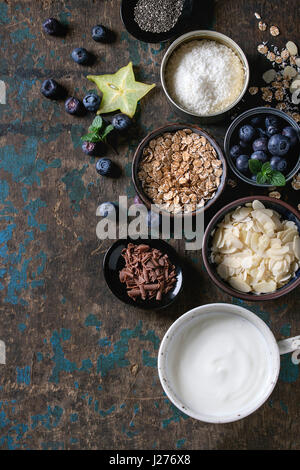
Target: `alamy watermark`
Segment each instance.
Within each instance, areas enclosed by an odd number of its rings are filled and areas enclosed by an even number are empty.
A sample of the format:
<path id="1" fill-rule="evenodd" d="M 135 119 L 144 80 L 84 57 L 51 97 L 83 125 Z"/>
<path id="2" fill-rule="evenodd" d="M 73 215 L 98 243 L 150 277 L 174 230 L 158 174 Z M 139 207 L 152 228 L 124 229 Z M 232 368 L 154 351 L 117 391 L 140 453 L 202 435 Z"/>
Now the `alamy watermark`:
<path id="1" fill-rule="evenodd" d="M 0 80 L 0 104 L 6 104 L 6 85 L 4 81 Z"/>
<path id="2" fill-rule="evenodd" d="M 4 341 L 0 340 L 0 364 L 6 364 L 6 349 Z"/>
<path id="3" fill-rule="evenodd" d="M 120 196 L 118 206 L 109 203 L 103 211 L 103 204 L 98 207 L 96 213 L 97 216 L 104 216 L 98 223 L 96 229 L 97 237 L 101 240 L 109 239 L 114 240 L 118 238 L 123 239 L 129 237 L 134 240 L 139 238 L 148 239 L 157 239 L 161 237 L 163 239 L 185 239 L 185 250 L 201 250 L 204 232 L 204 211 L 200 211 L 192 217 L 188 212 L 184 214 L 178 213 L 173 216 L 157 205 L 151 205 L 150 211 L 144 204 L 133 204 L 128 207 L 128 200 L 127 196 Z"/>

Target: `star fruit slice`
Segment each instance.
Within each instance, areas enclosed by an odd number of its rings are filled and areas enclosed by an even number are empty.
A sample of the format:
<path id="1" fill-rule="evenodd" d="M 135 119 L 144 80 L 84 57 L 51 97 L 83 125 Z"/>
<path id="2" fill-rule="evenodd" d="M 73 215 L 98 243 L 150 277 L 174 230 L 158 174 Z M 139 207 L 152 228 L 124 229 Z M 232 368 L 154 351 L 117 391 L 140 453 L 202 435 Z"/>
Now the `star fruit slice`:
<path id="1" fill-rule="evenodd" d="M 156 84 L 148 85 L 137 81 L 136 82 L 131 61 L 127 66 L 120 68 L 115 74 L 97 75 L 88 75 L 87 78 L 91 81 L 95 83 L 102 93 L 103 95 L 100 107 L 96 113 L 99 114 L 112 112 L 118 110 L 132 118 L 135 113 L 138 101 L 146 95 Z"/>

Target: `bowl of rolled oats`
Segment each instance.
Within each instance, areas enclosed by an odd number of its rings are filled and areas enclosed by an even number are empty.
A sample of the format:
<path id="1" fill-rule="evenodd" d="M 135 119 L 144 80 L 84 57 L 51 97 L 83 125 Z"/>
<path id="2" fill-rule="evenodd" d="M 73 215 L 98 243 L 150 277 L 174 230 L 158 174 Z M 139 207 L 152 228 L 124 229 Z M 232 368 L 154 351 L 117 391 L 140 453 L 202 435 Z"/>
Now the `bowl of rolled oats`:
<path id="1" fill-rule="evenodd" d="M 300 285 L 300 220 L 299 213 L 290 205 L 282 201 L 266 196 L 251 196 L 239 199 L 225 206 L 212 218 L 205 232 L 202 249 L 202 254 L 205 267 L 211 279 L 217 286 L 230 295 L 244 300 L 253 301 L 272 300 L 280 297 L 290 292 Z"/>
<path id="2" fill-rule="evenodd" d="M 224 189 L 227 171 L 225 158 L 218 144 L 209 134 L 197 126 L 175 123 L 164 126 L 153 131 L 142 140 L 135 153 L 132 166 L 132 179 L 137 194 L 149 210 L 153 206 L 163 213 L 169 213 L 171 217 L 179 214 L 194 215 L 207 209 L 216 201 Z"/>

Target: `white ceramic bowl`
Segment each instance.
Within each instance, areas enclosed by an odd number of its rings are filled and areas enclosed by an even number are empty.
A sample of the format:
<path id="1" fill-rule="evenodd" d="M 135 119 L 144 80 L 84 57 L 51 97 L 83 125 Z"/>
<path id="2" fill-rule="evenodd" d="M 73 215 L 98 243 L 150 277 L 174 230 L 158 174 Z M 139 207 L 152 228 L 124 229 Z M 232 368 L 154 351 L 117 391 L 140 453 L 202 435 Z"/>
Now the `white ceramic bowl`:
<path id="1" fill-rule="evenodd" d="M 252 413 L 260 407 L 268 398 L 272 392 L 276 384 L 278 378 L 280 367 L 280 354 L 290 352 L 300 348 L 300 336 L 277 342 L 269 327 L 257 316 L 250 311 L 242 307 L 230 304 L 220 303 L 215 303 L 197 307 L 189 311 L 176 320 L 171 326 L 165 335 L 161 343 L 158 355 L 158 371 L 160 380 L 163 388 L 168 397 L 176 407 L 186 414 L 200 421 L 212 423 L 223 423 L 232 422 L 244 418 Z M 175 388 L 168 366 L 168 353 L 175 343 L 174 338 L 181 334 L 185 329 L 190 328 L 199 321 L 199 317 L 221 312 L 237 315 L 249 321 L 261 332 L 267 344 L 270 368 L 270 378 L 263 392 L 258 398 L 251 401 L 251 405 L 238 412 L 221 416 L 197 413 L 191 409 L 182 401 Z"/>

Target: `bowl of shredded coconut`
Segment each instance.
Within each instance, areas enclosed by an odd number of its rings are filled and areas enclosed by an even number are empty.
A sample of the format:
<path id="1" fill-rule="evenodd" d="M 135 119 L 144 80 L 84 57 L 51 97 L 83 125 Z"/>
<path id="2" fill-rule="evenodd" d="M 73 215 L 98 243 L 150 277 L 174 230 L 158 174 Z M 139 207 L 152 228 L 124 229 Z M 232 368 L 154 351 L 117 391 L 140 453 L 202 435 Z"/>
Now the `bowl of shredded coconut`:
<path id="1" fill-rule="evenodd" d="M 193 31 L 182 36 L 171 44 L 164 57 L 161 66 L 161 80 L 164 91 L 170 103 L 181 116 L 197 119 L 203 122 L 210 122 L 223 119 L 239 103 L 247 89 L 249 81 L 249 66 L 245 55 L 239 46 L 227 36 L 214 31 Z"/>

